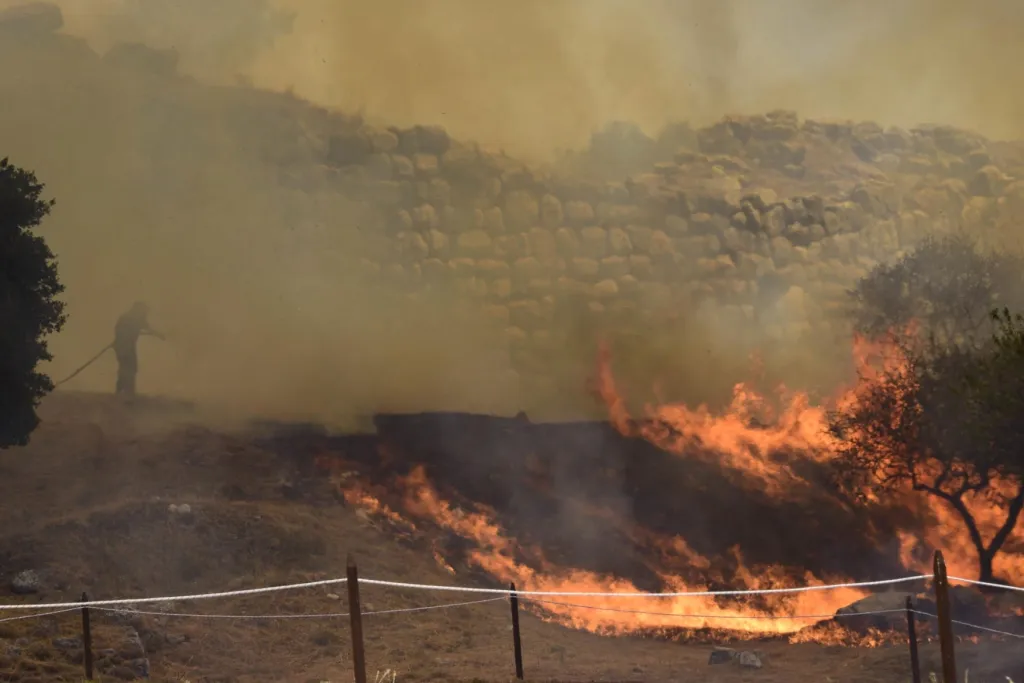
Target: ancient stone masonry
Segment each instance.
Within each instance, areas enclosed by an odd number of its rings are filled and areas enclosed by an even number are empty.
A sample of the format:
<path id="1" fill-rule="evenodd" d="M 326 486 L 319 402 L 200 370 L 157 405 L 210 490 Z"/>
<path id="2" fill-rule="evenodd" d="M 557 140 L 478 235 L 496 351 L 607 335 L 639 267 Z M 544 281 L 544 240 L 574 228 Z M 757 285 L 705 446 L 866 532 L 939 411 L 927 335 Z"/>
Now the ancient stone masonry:
<path id="1" fill-rule="evenodd" d="M 803 120 L 789 111 L 728 118 L 698 130 L 677 122 L 652 139 L 630 123 L 614 123 L 593 136 L 590 146 L 542 169 L 454 138 L 439 127 L 388 128 L 318 107 L 293 96 L 246 87 L 214 88 L 178 75 L 175 55 L 137 45 L 117 46 L 101 58 L 84 42 L 57 31 L 63 21 L 57 6 L 38 3 L 0 14 L 0 30 L 33 37 L 18 48 L 53 55 L 110 76 L 110 86 L 148 92 L 154 107 L 164 106 L 235 136 L 232 147 L 247 153 L 246 166 L 277 175 L 283 199 L 282 249 L 322 251 L 329 268 L 338 232 L 358 233 L 355 245 L 345 243 L 346 258 L 355 247 L 369 277 L 417 295 L 431 288 L 458 291 L 503 328 L 520 365 L 563 343 L 565 322 L 580 319 L 621 329 L 629 320 L 653 324 L 697 311 L 734 335 L 781 340 L 835 334 L 848 287 L 878 262 L 895 257 L 930 233 L 962 228 L 1013 244 L 1024 219 L 1024 144 L 989 141 L 968 131 L 932 125 L 905 130 L 866 122 Z M 150 138 L 144 155 L 158 159 L 168 146 Z M 353 201 L 359 207 L 358 230 L 351 229 Z M 163 97 L 172 84 L 175 97 Z"/>
<path id="2" fill-rule="evenodd" d="M 938 125 L 904 130 L 866 122 L 800 120 L 793 112 L 777 111 L 761 116 L 731 117 L 696 132 L 695 142 L 644 172 L 616 182 L 583 181 L 556 170 L 541 172 L 513 159 L 452 140 L 441 128 L 363 129 L 330 138 L 324 161 L 335 186 L 382 211 L 387 246 L 367 255 L 367 268 L 412 290 L 448 283 L 484 303 L 491 315 L 505 324 L 512 345 L 551 344 L 556 311 L 569 301 L 591 316 L 611 316 L 626 311 L 653 319 L 704 304 L 717 315 L 783 339 L 833 325 L 850 286 L 878 262 L 896 257 L 929 233 L 958 229 L 1004 228 L 1024 216 L 1024 155 L 1013 145 L 996 145 L 968 132 Z"/>

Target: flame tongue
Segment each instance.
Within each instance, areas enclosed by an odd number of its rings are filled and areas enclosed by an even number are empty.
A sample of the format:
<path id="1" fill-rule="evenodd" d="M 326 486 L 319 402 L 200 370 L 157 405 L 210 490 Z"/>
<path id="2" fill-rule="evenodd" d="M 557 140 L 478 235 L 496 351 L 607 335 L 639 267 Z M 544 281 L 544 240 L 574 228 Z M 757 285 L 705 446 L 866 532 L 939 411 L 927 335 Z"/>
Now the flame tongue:
<path id="1" fill-rule="evenodd" d="M 432 525 L 468 541 L 471 547 L 465 560 L 504 584 L 512 582 L 522 591 L 602 594 L 606 595 L 528 596 L 523 599 L 552 620 L 576 628 L 611 634 L 643 633 L 676 634 L 686 629 L 789 637 L 794 642 L 809 641 L 871 645 L 902 638 L 901 632 L 882 633 L 872 626 L 856 636 L 829 617 L 868 593 L 850 588 L 752 596 L 611 597 L 605 594 L 638 593 L 638 587 L 630 580 L 552 563 L 538 547 L 526 546 L 506 535 L 494 511 L 480 506 L 465 511 L 444 500 L 420 466 L 385 492 L 396 508 L 387 507 L 350 478 L 339 482 L 348 501 L 402 529 L 422 531 Z M 648 407 L 645 420 L 633 420 L 616 388 L 607 348 L 601 349 L 595 390 L 607 406 L 610 421 L 622 434 L 643 438 L 678 457 L 707 459 L 780 498 L 803 496 L 816 484 L 805 479 L 794 465 L 801 460 L 827 464 L 835 446 L 826 430 L 827 406 L 814 405 L 806 394 L 780 391 L 777 401 L 769 400 L 746 385 L 736 385 L 731 405 L 723 412 L 670 404 Z M 583 512 L 648 551 L 648 567 L 661 583 L 661 592 L 681 593 L 707 591 L 712 585 L 731 590 L 755 590 L 851 582 L 847 576 L 819 576 L 778 566 L 748 566 L 739 547 L 712 561 L 692 548 L 684 538 L 661 536 L 600 509 L 587 508 Z M 971 576 L 975 573 L 973 548 L 955 513 L 935 499 L 907 493 L 906 503 L 922 534 L 907 529 L 898 534 L 900 558 L 909 571 L 928 573 L 927 547 L 947 549 L 947 563 L 952 575 Z M 881 369 L 898 369 L 902 360 L 885 346 L 856 341 L 853 352 L 863 381 L 871 382 Z M 1018 530 L 997 563 L 997 570 L 1017 584 L 1024 583 L 1024 538 Z M 984 534 L 992 534 L 1004 517 L 999 506 L 979 497 L 968 501 Z M 828 405 L 843 407 L 859 399 L 856 389 L 840 392 Z M 431 551 L 441 565 L 454 574 L 453 561 L 434 544 Z"/>
<path id="2" fill-rule="evenodd" d="M 720 603 L 710 596 L 660 598 L 575 596 L 527 597 L 527 601 L 539 606 L 556 620 L 570 626 L 597 632 L 621 634 L 653 629 L 723 629 L 761 634 L 789 634 L 830 616 L 839 608 L 865 595 L 862 590 L 840 589 L 792 594 L 777 594 L 762 599 L 763 607 L 751 607 L 748 600 L 733 600 L 730 604 Z M 631 581 L 582 570 L 557 567 L 548 562 L 538 548 L 524 550 L 503 534 L 502 530 L 485 511 L 468 512 L 457 509 L 441 498 L 420 467 L 400 482 L 405 494 L 404 509 L 420 519 L 426 519 L 476 544 L 468 560 L 503 583 L 514 582 L 519 590 L 560 593 L 642 593 Z M 737 548 L 733 553 L 740 570 L 735 574 L 745 587 L 752 589 L 785 587 L 784 572 L 777 568 L 747 569 Z M 682 538 L 656 539 L 648 533 L 648 541 L 657 542 L 664 553 L 671 553 L 700 572 L 712 568 L 709 560 L 690 549 Z M 688 583 L 678 576 L 661 574 L 664 592 L 676 593 L 707 591 L 706 585 Z M 539 568 L 535 569 L 516 559 L 521 553 L 530 555 Z M 804 577 L 807 585 L 821 585 L 822 581 L 809 574 Z M 816 615 L 815 619 L 797 618 L 793 615 Z"/>
<path id="3" fill-rule="evenodd" d="M 611 368 L 611 354 L 606 344 L 599 348 L 595 390 L 606 406 L 611 423 L 624 435 L 639 436 L 662 449 L 686 457 L 710 458 L 757 483 L 779 498 L 797 495 L 810 484 L 795 472 L 787 455 L 823 463 L 832 459 L 835 443 L 826 430 L 828 407 L 845 408 L 859 400 L 861 389 L 889 372 L 903 372 L 907 362 L 891 341 L 854 338 L 852 356 L 862 385 L 840 390 L 825 406 L 813 405 L 806 393 L 779 393 L 781 408 L 773 411 L 769 400 L 745 384 L 735 386 L 731 404 L 723 413 L 716 414 L 703 405 L 693 410 L 685 405 L 669 404 L 646 408 L 647 420 L 635 421 L 628 413 L 625 401 L 617 390 Z M 977 575 L 977 553 L 961 518 L 953 509 L 935 497 L 907 492 L 901 498 L 915 511 L 920 531 L 899 531 L 900 558 L 907 571 L 929 573 L 931 549 L 944 548 L 950 575 L 968 577 Z M 1024 528 L 1019 524 L 995 561 L 995 572 L 1017 585 L 1024 585 Z M 969 494 L 964 498 L 985 540 L 993 537 L 1006 517 L 1004 506 L 985 496 Z M 766 424 L 754 424 L 754 416 L 778 415 Z M 993 491 L 1012 488 L 1012 484 L 995 480 Z M 878 502 L 874 495 L 865 491 L 868 500 Z"/>

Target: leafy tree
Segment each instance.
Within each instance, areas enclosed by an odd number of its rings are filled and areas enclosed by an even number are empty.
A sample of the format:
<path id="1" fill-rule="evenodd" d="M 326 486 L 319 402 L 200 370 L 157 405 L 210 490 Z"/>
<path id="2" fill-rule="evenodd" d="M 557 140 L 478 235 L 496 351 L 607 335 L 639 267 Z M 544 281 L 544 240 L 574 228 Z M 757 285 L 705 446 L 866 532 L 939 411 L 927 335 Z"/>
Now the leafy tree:
<path id="1" fill-rule="evenodd" d="M 0 448 L 26 444 L 39 421 L 36 409 L 41 398 L 54 388 L 50 378 L 36 370 L 40 361 L 51 360 L 44 337 L 60 330 L 65 321 L 64 304 L 55 298 L 65 290 L 59 280 L 55 258 L 43 238 L 32 233 L 54 206 L 54 201 L 40 199 L 44 187 L 32 172 L 16 167 L 5 158 L 0 161 Z"/>
<path id="2" fill-rule="evenodd" d="M 835 462 L 845 488 L 859 494 L 909 488 L 941 499 L 960 516 L 978 553 L 980 581 L 994 581 L 993 560 L 1010 536 L 1024 507 L 1024 414 L 1024 319 L 1002 308 L 989 315 L 997 330 L 987 342 L 974 345 L 931 345 L 925 349 L 906 352 L 905 363 L 860 384 L 855 402 L 830 416 L 830 431 L 840 444 Z M 985 539 L 968 502 L 973 498 L 998 505 L 1005 517 L 990 539 Z"/>
<path id="3" fill-rule="evenodd" d="M 878 266 L 859 282 L 853 291 L 853 323 L 858 332 L 874 338 L 916 327 L 916 334 L 903 336 L 898 340 L 901 344 L 922 343 L 937 345 L 985 343 L 992 330 L 988 323 L 990 311 L 999 306 L 1024 311 L 1024 260 L 1015 254 L 1004 252 L 982 252 L 974 239 L 963 233 L 927 238 L 911 252 L 894 263 Z"/>

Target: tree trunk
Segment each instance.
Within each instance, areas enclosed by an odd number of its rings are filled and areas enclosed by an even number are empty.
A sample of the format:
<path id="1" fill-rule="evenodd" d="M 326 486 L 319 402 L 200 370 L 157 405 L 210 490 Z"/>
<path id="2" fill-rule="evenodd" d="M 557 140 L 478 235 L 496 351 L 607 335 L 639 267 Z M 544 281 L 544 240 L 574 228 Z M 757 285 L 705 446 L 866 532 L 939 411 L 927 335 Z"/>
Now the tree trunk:
<path id="1" fill-rule="evenodd" d="M 989 549 L 979 549 L 979 576 L 978 580 L 984 582 L 991 583 L 995 582 L 995 578 L 993 570 L 993 561 L 996 551 Z"/>
<path id="2" fill-rule="evenodd" d="M 978 556 L 979 581 L 991 583 L 1001 583 L 995 578 L 993 566 L 995 556 L 1003 546 L 1015 527 L 1024 506 L 1024 482 L 1020 483 L 1015 497 L 1011 500 L 1006 512 L 1006 518 L 987 546 L 984 542 L 975 520 L 963 500 L 961 496 L 954 496 L 932 490 L 935 494 L 947 501 L 958 513 L 962 517 Z"/>

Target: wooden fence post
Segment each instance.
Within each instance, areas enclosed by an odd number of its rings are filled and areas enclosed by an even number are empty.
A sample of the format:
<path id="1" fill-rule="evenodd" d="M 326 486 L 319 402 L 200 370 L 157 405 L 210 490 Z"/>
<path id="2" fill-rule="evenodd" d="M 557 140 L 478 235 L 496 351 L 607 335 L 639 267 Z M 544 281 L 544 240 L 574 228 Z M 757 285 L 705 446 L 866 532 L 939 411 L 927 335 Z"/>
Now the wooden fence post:
<path id="1" fill-rule="evenodd" d="M 916 626 L 915 614 L 913 608 L 912 597 L 908 595 L 906 599 L 906 612 L 908 627 L 909 648 L 911 661 L 912 679 L 912 683 L 921 683 Z"/>
<path id="2" fill-rule="evenodd" d="M 89 607 L 81 607 L 83 647 L 83 660 L 85 677 L 86 681 L 94 681 L 94 675 L 90 613 Z M 81 598 L 81 602 L 90 602 L 87 593 L 83 592 Z"/>
<path id="3" fill-rule="evenodd" d="M 347 564 L 347 579 L 348 599 L 352 644 L 354 675 L 355 683 L 366 683 L 366 669 L 361 614 L 357 567 L 354 560 L 350 554 Z"/>
<path id="4" fill-rule="evenodd" d="M 943 671 L 943 683 L 957 683 L 957 672 L 956 667 L 947 574 L 943 556 L 940 550 L 936 550 L 934 557 L 933 579 L 935 592 L 942 665 Z"/>
<path id="5" fill-rule="evenodd" d="M 519 600 L 516 587 L 514 583 L 510 583 L 510 598 L 513 636 L 514 656 L 516 674 L 517 680 L 524 680 L 524 676 L 520 627 L 519 616 Z"/>

